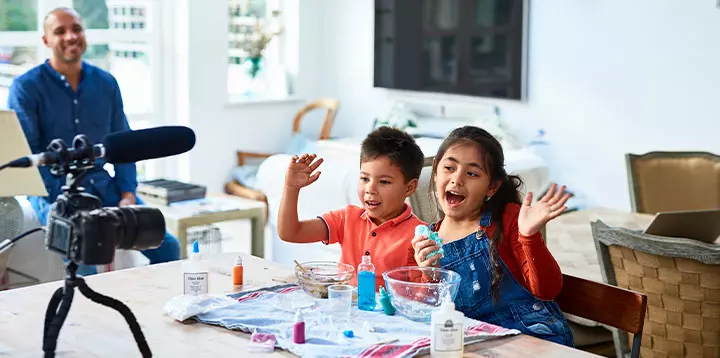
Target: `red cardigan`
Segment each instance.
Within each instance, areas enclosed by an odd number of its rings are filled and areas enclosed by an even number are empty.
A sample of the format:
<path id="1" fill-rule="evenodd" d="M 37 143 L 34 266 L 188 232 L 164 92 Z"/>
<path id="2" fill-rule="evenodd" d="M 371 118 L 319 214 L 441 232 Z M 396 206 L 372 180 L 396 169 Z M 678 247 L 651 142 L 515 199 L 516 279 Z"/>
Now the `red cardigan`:
<path id="1" fill-rule="evenodd" d="M 503 216 L 503 238 L 498 248 L 500 256 L 516 280 L 536 297 L 545 300 L 552 300 L 558 295 L 562 287 L 562 275 L 558 264 L 546 246 L 540 232 L 528 237 L 519 234 L 518 225 L 518 218 L 520 205 L 512 203 L 506 206 Z M 492 239 L 498 222 L 494 221 L 487 230 L 488 237 Z"/>
<path id="2" fill-rule="evenodd" d="M 562 274 L 560 267 L 543 240 L 542 234 L 539 232 L 529 237 L 521 235 L 518 231 L 518 215 L 520 211 L 520 204 L 508 204 L 503 215 L 503 239 L 498 249 L 501 257 L 517 281 L 526 288 L 536 297 L 545 300 L 552 300 L 559 294 L 562 287 Z M 492 237 L 495 225 L 491 225 L 488 231 L 488 237 Z"/>

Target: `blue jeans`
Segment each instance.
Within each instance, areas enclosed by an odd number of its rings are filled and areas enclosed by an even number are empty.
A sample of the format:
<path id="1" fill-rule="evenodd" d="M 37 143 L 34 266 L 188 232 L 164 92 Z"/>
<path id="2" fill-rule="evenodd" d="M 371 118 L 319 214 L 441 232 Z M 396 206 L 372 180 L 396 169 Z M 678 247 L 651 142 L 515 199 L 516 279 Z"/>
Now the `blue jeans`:
<path id="1" fill-rule="evenodd" d="M 454 241 L 443 245 L 444 255 L 440 260 L 441 267 L 461 274 L 461 280 L 455 302 L 456 308 L 470 318 L 486 322 L 509 329 L 516 329 L 526 334 L 557 343 L 573 347 L 574 339 L 568 323 L 556 302 L 541 300 L 532 295 L 526 288 L 516 281 L 503 261 L 502 266 L 504 270 L 499 292 L 498 305 L 494 304 L 491 289 L 493 270 L 490 258 L 489 238 L 483 229 L 481 236 L 474 233 L 460 240 Z M 491 225 L 491 210 L 486 207 L 478 225 L 486 228 Z M 436 229 L 433 223 L 431 230 Z"/>
<path id="2" fill-rule="evenodd" d="M 166 231 L 163 241 L 159 247 L 141 251 L 149 260 L 151 264 L 175 261 L 180 259 L 180 243 L 176 238 Z M 28 197 L 28 198 L 42 226 L 46 226 L 51 204 L 43 198 L 37 197 Z M 77 273 L 84 276 L 95 274 L 97 273 L 96 266 L 79 265 Z M 135 201 L 139 205 L 144 205 L 144 203 L 138 196 Z"/>

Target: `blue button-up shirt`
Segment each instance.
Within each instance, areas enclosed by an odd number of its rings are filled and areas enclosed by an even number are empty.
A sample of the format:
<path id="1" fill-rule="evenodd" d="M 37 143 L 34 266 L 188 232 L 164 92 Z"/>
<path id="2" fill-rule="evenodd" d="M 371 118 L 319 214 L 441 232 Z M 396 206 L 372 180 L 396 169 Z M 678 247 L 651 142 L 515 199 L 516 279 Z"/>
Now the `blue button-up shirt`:
<path id="1" fill-rule="evenodd" d="M 70 147 L 75 136 L 79 134 L 87 135 L 92 144 L 99 144 L 107 134 L 130 129 L 124 111 L 120 90 L 116 80 L 111 74 L 86 62 L 82 62 L 82 73 L 78 88 L 74 91 L 63 75 L 53 69 L 47 61 L 15 79 L 10 88 L 8 107 L 16 112 L 33 153 L 47 151 L 47 147 L 52 140 L 60 138 Z M 109 173 L 103 169 L 104 161 L 98 160 L 93 170 L 80 183 L 88 192 L 99 197 L 105 206 L 117 206 L 123 192 L 136 192 L 137 183 L 135 164 L 124 164 L 114 165 L 115 176 L 111 177 Z M 53 202 L 60 193 L 66 177 L 54 177 L 46 166 L 39 169 L 49 195 L 44 201 Z"/>

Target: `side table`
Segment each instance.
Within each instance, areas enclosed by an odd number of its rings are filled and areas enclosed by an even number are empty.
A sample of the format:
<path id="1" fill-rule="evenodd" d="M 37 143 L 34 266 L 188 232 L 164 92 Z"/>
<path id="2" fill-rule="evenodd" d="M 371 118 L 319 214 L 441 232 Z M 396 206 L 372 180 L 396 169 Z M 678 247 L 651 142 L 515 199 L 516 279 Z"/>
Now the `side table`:
<path id="1" fill-rule="evenodd" d="M 202 199 L 171 203 L 170 206 L 158 205 L 141 196 L 147 205 L 159 209 L 164 215 L 168 230 L 178 239 L 181 247 L 181 258 L 187 258 L 187 229 L 191 227 L 207 225 L 220 222 L 247 219 L 251 220 L 251 255 L 264 258 L 264 234 L 266 203 L 224 194 L 213 194 Z"/>

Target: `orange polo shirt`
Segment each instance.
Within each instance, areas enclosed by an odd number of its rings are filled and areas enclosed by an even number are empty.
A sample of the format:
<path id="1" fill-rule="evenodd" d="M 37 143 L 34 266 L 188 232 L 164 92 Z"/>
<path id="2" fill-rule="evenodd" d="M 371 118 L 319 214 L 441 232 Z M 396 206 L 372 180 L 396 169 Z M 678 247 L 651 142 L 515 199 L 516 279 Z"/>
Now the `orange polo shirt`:
<path id="1" fill-rule="evenodd" d="M 414 236 L 414 230 L 417 225 L 426 224 L 413 214 L 409 205 L 405 204 L 404 212 L 395 218 L 378 225 L 374 224 L 363 208 L 351 205 L 343 209 L 328 212 L 319 217 L 324 221 L 327 227 L 329 240 L 323 243 L 327 244 L 340 243 L 342 252 L 340 261 L 353 266 L 356 270 L 366 252 L 370 253 L 372 262 L 375 266 L 376 280 L 376 291 L 380 285 L 384 285 L 382 274 L 387 270 L 403 266 L 417 266 L 415 261 L 411 242 Z M 357 279 L 357 272 L 351 284 L 356 285 Z"/>

